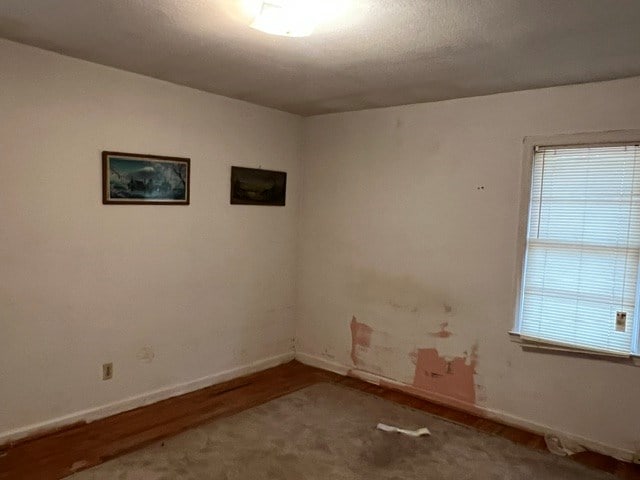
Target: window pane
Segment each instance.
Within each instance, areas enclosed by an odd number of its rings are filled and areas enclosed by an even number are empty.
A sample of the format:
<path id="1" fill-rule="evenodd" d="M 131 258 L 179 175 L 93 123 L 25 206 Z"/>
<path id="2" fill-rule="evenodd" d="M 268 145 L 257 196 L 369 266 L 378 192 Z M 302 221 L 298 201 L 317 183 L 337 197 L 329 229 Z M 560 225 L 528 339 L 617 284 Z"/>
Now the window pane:
<path id="1" fill-rule="evenodd" d="M 534 156 L 526 263 L 523 281 L 523 298 L 520 316 L 520 334 L 538 339 L 585 348 L 629 353 L 633 347 L 633 325 L 635 318 L 636 288 L 640 255 L 640 158 L 638 145 L 540 149 Z M 626 313 L 626 325 L 615 324 L 618 311 Z"/>

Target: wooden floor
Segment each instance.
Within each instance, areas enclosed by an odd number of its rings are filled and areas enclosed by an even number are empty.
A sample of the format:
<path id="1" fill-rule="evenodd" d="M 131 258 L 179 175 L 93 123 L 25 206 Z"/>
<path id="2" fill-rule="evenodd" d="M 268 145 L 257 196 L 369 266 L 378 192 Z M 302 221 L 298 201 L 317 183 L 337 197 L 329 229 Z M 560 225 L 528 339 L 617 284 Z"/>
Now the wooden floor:
<path id="1" fill-rule="evenodd" d="M 294 361 L 259 373 L 237 379 L 86 424 L 79 424 L 0 447 L 0 479 L 40 480 L 58 479 L 80 470 L 85 469 L 145 445 L 214 419 L 230 415 L 319 382 L 330 382 L 344 385 L 466 425 L 488 433 L 499 435 L 534 449 L 546 450 L 543 437 L 538 435 L 423 400 L 404 393 L 373 385 L 354 378 L 346 377 L 307 366 Z M 640 466 L 621 462 L 603 455 L 587 452 L 571 457 L 576 461 L 614 474 L 623 479 L 640 479 Z"/>

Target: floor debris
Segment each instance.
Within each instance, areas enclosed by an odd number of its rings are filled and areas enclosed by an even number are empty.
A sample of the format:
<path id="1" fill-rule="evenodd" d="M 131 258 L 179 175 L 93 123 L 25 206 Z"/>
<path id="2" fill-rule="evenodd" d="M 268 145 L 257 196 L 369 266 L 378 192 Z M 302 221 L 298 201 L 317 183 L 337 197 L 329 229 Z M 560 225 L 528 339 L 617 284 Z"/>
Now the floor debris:
<path id="1" fill-rule="evenodd" d="M 414 430 L 410 430 L 404 429 L 398 427 L 392 426 L 382 423 L 378 423 L 377 429 L 388 432 L 400 433 L 406 435 L 414 437 L 418 437 L 426 435 L 430 435 L 430 431 L 425 427 Z"/>
<path id="2" fill-rule="evenodd" d="M 567 438 L 561 438 L 555 435 L 551 434 L 545 434 L 544 438 L 548 449 L 552 453 L 561 456 L 570 456 L 577 453 L 585 451 L 585 448 L 573 441 Z"/>

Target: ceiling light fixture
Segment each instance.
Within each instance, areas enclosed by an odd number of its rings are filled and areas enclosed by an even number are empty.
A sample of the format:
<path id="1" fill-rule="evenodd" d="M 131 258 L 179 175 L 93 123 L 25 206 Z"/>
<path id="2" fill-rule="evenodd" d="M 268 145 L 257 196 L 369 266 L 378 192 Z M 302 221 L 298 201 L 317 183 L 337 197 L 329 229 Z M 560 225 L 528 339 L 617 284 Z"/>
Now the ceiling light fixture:
<path id="1" fill-rule="evenodd" d="M 259 1 L 245 0 L 245 8 L 254 18 L 251 27 L 269 34 L 293 37 L 301 37 L 308 36 L 313 32 L 317 25 L 340 14 L 346 8 L 347 0 L 269 0 Z"/>

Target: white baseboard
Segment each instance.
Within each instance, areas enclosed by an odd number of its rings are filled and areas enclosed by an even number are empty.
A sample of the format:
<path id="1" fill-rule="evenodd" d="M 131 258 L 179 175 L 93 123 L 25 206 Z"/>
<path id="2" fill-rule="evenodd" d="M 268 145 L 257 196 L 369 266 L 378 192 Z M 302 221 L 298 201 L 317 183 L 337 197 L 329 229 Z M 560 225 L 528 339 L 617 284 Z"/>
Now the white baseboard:
<path id="1" fill-rule="evenodd" d="M 501 411 L 478 405 L 473 405 L 473 413 L 501 422 L 507 425 L 516 427 L 539 434 L 551 434 L 563 438 L 569 439 L 588 450 L 604 454 L 626 462 L 633 462 L 636 457 L 633 451 L 607 445 L 567 432 L 558 431 L 546 425 L 532 421 Z M 301 352 L 296 352 L 295 358 L 302 363 L 343 375 L 350 373 L 361 380 L 378 385 L 382 382 L 388 385 L 397 385 L 400 391 L 404 388 L 411 389 L 411 385 L 400 382 L 375 374 L 355 369 L 345 365 L 317 356 Z M 450 406 L 454 408 L 460 408 L 458 400 L 452 399 Z M 446 399 L 440 398 L 432 400 L 438 403 L 447 404 Z"/>
<path id="2" fill-rule="evenodd" d="M 627 462 L 634 462 L 636 456 L 633 451 L 603 444 L 599 442 L 568 432 L 559 431 L 549 426 L 535 422 L 501 411 L 485 407 L 480 407 L 482 411 L 486 413 L 486 417 L 492 419 L 496 420 L 504 424 L 540 434 L 549 434 L 554 435 L 562 439 L 568 439 L 590 451 L 600 453 Z"/>
<path id="3" fill-rule="evenodd" d="M 20 439 L 75 423 L 84 421 L 89 422 L 110 416 L 139 407 L 152 404 L 162 400 L 201 389 L 213 385 L 273 367 L 286 362 L 293 360 L 295 356 L 293 352 L 287 352 L 235 368 L 206 376 L 191 381 L 173 385 L 127 398 L 122 400 L 87 409 L 6 431 L 0 433 L 0 445 L 15 441 Z"/>
<path id="4" fill-rule="evenodd" d="M 304 364 L 337 373 L 341 375 L 346 376 L 350 369 L 342 364 L 328 360 L 324 358 L 319 357 L 301 352 L 296 352 L 295 359 Z"/>

